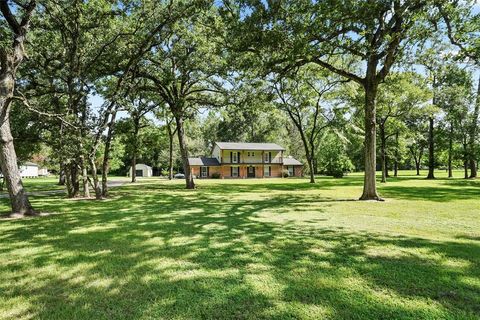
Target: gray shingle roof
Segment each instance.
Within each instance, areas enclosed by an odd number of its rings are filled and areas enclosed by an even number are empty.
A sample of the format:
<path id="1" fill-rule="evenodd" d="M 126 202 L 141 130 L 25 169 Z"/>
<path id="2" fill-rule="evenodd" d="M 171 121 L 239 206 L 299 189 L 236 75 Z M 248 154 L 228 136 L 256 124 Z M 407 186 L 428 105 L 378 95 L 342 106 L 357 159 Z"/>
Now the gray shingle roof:
<path id="1" fill-rule="evenodd" d="M 303 165 L 303 164 L 294 158 L 292 157 L 285 157 L 283 160 L 283 164 L 286 165 Z"/>
<path id="2" fill-rule="evenodd" d="M 216 158 L 198 157 L 200 158 L 189 158 L 188 161 L 189 161 L 189 165 L 194 166 L 219 166 L 220 164 Z"/>
<path id="3" fill-rule="evenodd" d="M 273 143 L 250 143 L 228 142 L 215 142 L 219 147 L 220 149 L 227 150 L 256 150 L 260 151 L 265 150 L 272 150 L 277 151 L 284 150 L 286 149 L 282 147 L 277 144 Z"/>

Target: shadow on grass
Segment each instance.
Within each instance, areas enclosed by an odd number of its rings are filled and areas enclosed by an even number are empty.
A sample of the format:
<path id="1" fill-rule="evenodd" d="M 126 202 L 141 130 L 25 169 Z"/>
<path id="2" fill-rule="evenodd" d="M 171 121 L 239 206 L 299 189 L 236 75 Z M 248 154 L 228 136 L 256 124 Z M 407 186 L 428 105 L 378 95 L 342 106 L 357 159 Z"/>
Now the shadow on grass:
<path id="1" fill-rule="evenodd" d="M 5 245 L 0 248 L 0 289 L 3 299 L 14 306 L 16 298 L 29 300 L 28 307 L 18 311 L 15 317 L 88 319 L 176 318 L 180 319 L 309 318 L 327 317 L 332 319 L 361 318 L 375 319 L 468 318 L 480 317 L 480 244 L 469 240 L 436 242 L 419 238 L 397 237 L 365 233 L 351 233 L 321 225 L 326 213 L 316 207 L 314 217 L 301 226 L 289 221 L 266 222 L 258 218 L 265 210 L 276 217 L 293 210 L 298 213 L 309 211 L 312 203 L 332 200 L 317 197 L 282 194 L 250 199 L 237 199 L 230 196 L 240 183 L 220 186 L 204 186 L 194 194 L 177 186 L 136 186 L 136 194 L 128 186 L 112 192 L 113 199 L 99 202 L 63 200 L 59 198 L 34 198 L 42 211 L 64 213 L 46 218 L 4 222 L 0 239 Z M 257 190 L 291 190 L 274 183 L 249 186 Z M 397 194 L 405 191 L 393 189 Z M 32 252 L 23 253 L 28 247 Z"/>
<path id="2" fill-rule="evenodd" d="M 390 198 L 413 200 L 420 200 L 442 202 L 446 202 L 460 200 L 467 200 L 480 197 L 480 187 L 468 187 L 464 186 L 460 187 L 445 187 L 441 186 L 437 187 L 425 186 L 405 186 L 385 185 L 381 187 L 381 195 Z"/>

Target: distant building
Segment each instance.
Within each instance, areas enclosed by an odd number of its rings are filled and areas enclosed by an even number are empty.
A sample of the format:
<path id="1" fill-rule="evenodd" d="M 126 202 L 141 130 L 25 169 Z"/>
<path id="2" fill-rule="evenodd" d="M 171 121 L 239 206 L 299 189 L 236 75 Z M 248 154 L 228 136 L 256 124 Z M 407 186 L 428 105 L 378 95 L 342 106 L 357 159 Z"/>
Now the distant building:
<path id="1" fill-rule="evenodd" d="M 135 170 L 136 172 L 136 176 L 139 177 L 152 177 L 152 167 L 149 166 L 145 164 L 136 164 Z M 131 176 L 132 174 L 132 170 L 131 166 L 129 172 L 128 176 Z"/>
<path id="2" fill-rule="evenodd" d="M 50 174 L 47 168 L 44 167 L 42 168 L 39 167 L 38 172 L 38 176 L 43 176 L 45 177 L 49 175 Z"/>
<path id="3" fill-rule="evenodd" d="M 35 178 L 39 176 L 39 166 L 36 164 L 32 162 L 26 162 L 19 167 L 21 177 L 24 178 Z"/>

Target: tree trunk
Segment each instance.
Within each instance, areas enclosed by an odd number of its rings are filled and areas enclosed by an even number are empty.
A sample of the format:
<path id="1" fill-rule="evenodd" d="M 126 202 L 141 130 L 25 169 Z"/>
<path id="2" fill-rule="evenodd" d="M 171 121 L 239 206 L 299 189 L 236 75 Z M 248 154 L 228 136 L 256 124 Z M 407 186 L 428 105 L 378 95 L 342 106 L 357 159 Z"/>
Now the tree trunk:
<path id="1" fill-rule="evenodd" d="M 315 183 L 315 179 L 314 164 L 313 157 L 310 156 L 309 159 L 307 159 L 309 167 L 310 173 L 310 183 Z"/>
<path id="2" fill-rule="evenodd" d="M 66 185 L 67 197 L 69 198 L 73 198 L 73 183 L 71 177 L 72 177 L 71 172 L 71 165 L 69 164 L 65 164 L 64 171 L 65 169 Z"/>
<path id="3" fill-rule="evenodd" d="M 382 176 L 381 181 L 382 183 L 386 183 L 387 174 L 386 161 L 386 143 L 385 128 L 384 123 L 380 122 L 379 127 L 380 132 L 381 148 L 381 164 Z"/>
<path id="4" fill-rule="evenodd" d="M 390 178 L 389 169 L 389 159 L 387 154 L 385 154 L 385 174 L 386 178 Z"/>
<path id="5" fill-rule="evenodd" d="M 476 141 L 478 129 L 478 121 L 480 110 L 480 75 L 477 90 L 477 95 L 473 113 L 472 116 L 472 122 L 470 131 L 469 136 L 469 160 L 470 174 L 470 178 L 477 178 L 477 163 L 476 158 L 477 152 L 477 143 Z"/>
<path id="6" fill-rule="evenodd" d="M 132 156 L 131 165 L 131 183 L 135 183 L 136 181 L 136 164 L 137 160 L 136 156 L 136 152 L 134 152 Z"/>
<path id="7" fill-rule="evenodd" d="M 377 193 L 376 184 L 376 98 L 378 85 L 374 82 L 376 81 L 368 78 L 364 86 L 365 94 L 365 140 L 364 144 L 365 150 L 365 169 L 363 193 L 359 200 L 382 200 Z"/>
<path id="8" fill-rule="evenodd" d="M 102 165 L 102 198 L 108 198 L 108 180 L 109 166 L 111 146 L 113 137 L 114 126 L 116 115 L 116 110 L 112 112 L 111 119 L 108 125 L 107 135 L 106 137 L 104 149 L 104 155 Z"/>
<path id="9" fill-rule="evenodd" d="M 464 165 L 464 178 L 467 179 L 469 178 L 468 170 L 469 166 L 469 160 L 468 139 L 466 135 L 464 135 L 463 140 Z"/>
<path id="10" fill-rule="evenodd" d="M 173 179 L 173 145 L 174 133 L 171 128 L 170 123 L 171 122 L 167 122 L 167 131 L 169 138 L 169 151 L 168 170 L 168 179 L 171 180 Z"/>
<path id="11" fill-rule="evenodd" d="M 452 178 L 453 176 L 452 166 L 453 140 L 453 124 L 454 123 L 450 122 L 450 130 L 449 139 L 448 158 L 448 178 Z"/>
<path id="12" fill-rule="evenodd" d="M 95 193 L 95 197 L 97 200 L 102 199 L 102 192 L 97 172 L 97 168 L 94 155 L 90 155 L 89 160 L 93 182 L 93 188 Z"/>
<path id="13" fill-rule="evenodd" d="M 421 159 L 422 159 L 424 151 L 424 148 L 422 147 L 419 152 L 418 159 L 417 172 L 417 176 L 421 175 L 420 174 Z"/>
<path id="14" fill-rule="evenodd" d="M 309 145 L 305 136 L 305 134 L 301 125 L 296 123 L 301 136 L 301 139 L 304 145 L 305 152 L 309 168 L 310 174 L 310 183 L 315 183 L 315 176 L 313 158 L 314 160 L 314 153 L 312 149 L 311 150 L 311 145 Z"/>
<path id="15" fill-rule="evenodd" d="M 66 182 L 66 168 L 64 150 L 64 125 L 62 121 L 60 119 L 59 126 L 58 146 L 59 156 L 59 178 L 58 185 L 63 186 L 65 186 Z M 58 100 L 55 96 L 53 100 L 55 104 L 56 108 L 55 107 L 55 112 L 60 114 L 63 111 L 61 111 L 59 99 Z"/>
<path id="16" fill-rule="evenodd" d="M 80 165 L 81 169 L 82 181 L 83 194 L 85 198 L 90 198 L 90 192 L 88 180 L 88 175 L 87 166 L 84 155 L 82 154 L 80 157 Z M 80 147 L 82 151 L 83 150 L 83 146 L 81 145 Z"/>
<path id="17" fill-rule="evenodd" d="M 177 127 L 177 134 L 179 142 L 179 147 L 182 159 L 187 189 L 195 189 L 195 185 L 192 174 L 190 166 L 188 160 L 188 151 L 185 139 L 184 122 L 183 118 L 178 112 L 174 114 L 175 118 Z"/>
<path id="18" fill-rule="evenodd" d="M 134 183 L 136 182 L 136 166 L 137 162 L 138 144 L 138 137 L 140 122 L 139 124 L 140 119 L 134 119 L 134 126 L 133 147 L 132 157 L 131 168 L 131 182 Z"/>
<path id="19" fill-rule="evenodd" d="M 65 185 L 66 181 L 65 168 L 64 168 L 65 166 L 63 162 L 60 162 L 60 166 L 59 175 L 58 185 L 63 186 Z"/>
<path id="20" fill-rule="evenodd" d="M 411 154 L 415 162 L 416 174 L 418 177 L 420 174 L 420 166 L 422 154 L 422 153 L 421 149 L 420 151 L 417 159 L 417 155 L 413 147 L 411 145 L 410 150 Z"/>
<path id="21" fill-rule="evenodd" d="M 300 119 L 297 119 L 291 110 L 287 109 L 287 113 L 299 132 L 304 149 L 309 168 L 310 174 L 310 183 L 315 183 L 314 157 L 314 144 L 312 136 L 310 136 L 310 144 L 308 141 L 303 127 Z M 313 133 L 315 127 L 312 131 L 312 135 Z"/>
<path id="22" fill-rule="evenodd" d="M 394 169 L 394 177 L 398 177 L 398 167 L 399 149 L 399 134 L 400 133 L 396 132 L 395 137 L 395 141 L 396 145 L 395 150 Z"/>
<path id="23" fill-rule="evenodd" d="M 429 171 L 427 177 L 427 179 L 435 179 L 434 172 L 435 163 L 434 154 L 434 119 L 433 115 L 429 117 L 429 149 Z"/>
<path id="24" fill-rule="evenodd" d="M 17 9 L 12 12 L 10 10 L 10 5 L 8 1 L 2 1 L 2 16 L 6 17 L 5 10 L 8 14 L 12 14 L 9 19 L 3 19 L 2 30 L 8 28 L 13 32 L 11 47 L 5 48 L 10 45 L 3 39 L 8 32 L 2 32 L 2 45 L 0 57 L 0 147 L 0 165 L 9 194 L 12 213 L 29 216 L 38 214 L 33 208 L 24 189 L 18 165 L 10 123 L 11 99 L 14 95 L 16 71 L 18 67 L 24 59 L 25 53 L 24 45 L 32 13 L 36 6 L 36 2 L 32 1 L 27 4 L 20 4 Z M 19 16 L 24 15 L 17 21 L 17 12 Z"/>
<path id="25" fill-rule="evenodd" d="M 30 203 L 23 185 L 17 162 L 17 159 L 10 127 L 10 97 L 13 96 L 14 86 L 14 79 L 12 74 L 9 73 L 0 75 L 0 142 L 1 146 L 0 157 L 0 165 L 9 194 L 12 213 L 24 215 L 35 215 L 37 214 Z"/>

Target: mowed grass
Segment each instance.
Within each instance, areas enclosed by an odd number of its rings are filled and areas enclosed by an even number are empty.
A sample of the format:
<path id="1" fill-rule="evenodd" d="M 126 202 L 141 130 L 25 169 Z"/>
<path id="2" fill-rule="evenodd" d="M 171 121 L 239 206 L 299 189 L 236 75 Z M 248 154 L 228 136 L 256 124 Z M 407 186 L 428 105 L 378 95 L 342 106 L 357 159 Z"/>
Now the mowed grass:
<path id="1" fill-rule="evenodd" d="M 34 206 L 51 216 L 19 220 L 0 220 L 0 318 L 6 319 L 480 319 L 480 181 L 441 178 L 432 182 L 401 171 L 401 177 L 379 185 L 379 190 L 386 202 L 356 202 L 362 190 L 362 175 L 352 175 L 342 179 L 320 178 L 314 186 L 304 179 L 232 180 L 197 180 L 198 190 L 183 190 L 183 181 L 149 180 L 113 189 L 111 199 L 103 201 L 63 199 L 60 195 L 31 197 Z M 0 210 L 8 211 L 7 202 L 4 198 Z"/>

